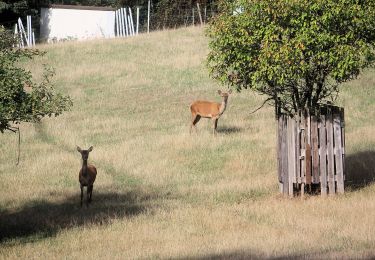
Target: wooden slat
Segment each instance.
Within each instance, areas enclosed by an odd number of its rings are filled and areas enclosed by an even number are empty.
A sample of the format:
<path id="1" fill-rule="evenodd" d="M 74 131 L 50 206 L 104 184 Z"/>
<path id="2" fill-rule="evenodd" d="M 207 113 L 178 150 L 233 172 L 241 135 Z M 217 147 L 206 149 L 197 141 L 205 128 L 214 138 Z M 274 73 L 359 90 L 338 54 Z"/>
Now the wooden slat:
<path id="1" fill-rule="evenodd" d="M 320 181 L 319 174 L 319 157 L 318 138 L 318 126 L 317 117 L 312 115 L 311 120 L 311 138 L 312 158 L 312 182 L 317 185 Z"/>
<path id="2" fill-rule="evenodd" d="M 284 194 L 288 194 L 289 190 L 288 183 L 289 185 L 288 178 L 288 159 L 287 155 L 288 155 L 287 136 L 287 118 L 284 114 L 283 116 L 282 129 L 282 174 L 283 188 L 283 192 Z"/>
<path id="3" fill-rule="evenodd" d="M 344 184 L 345 182 L 345 150 L 345 116 L 344 109 L 342 108 L 340 109 L 341 125 L 341 132 L 342 144 L 343 162 L 343 170 Z"/>
<path id="4" fill-rule="evenodd" d="M 277 118 L 276 137 L 277 135 L 277 169 L 278 173 L 279 187 L 280 193 L 283 193 L 282 176 L 282 115 L 278 114 L 276 118 Z"/>
<path id="5" fill-rule="evenodd" d="M 301 135 L 300 139 L 301 151 L 301 167 L 300 169 L 301 183 L 305 183 L 306 181 L 306 176 L 305 178 L 306 170 L 306 166 L 305 168 L 306 162 L 306 135 L 305 118 L 301 114 L 300 121 Z"/>
<path id="6" fill-rule="evenodd" d="M 335 160 L 336 170 L 337 188 L 337 192 L 340 193 L 344 193 L 344 188 L 343 167 L 342 146 L 341 126 L 341 122 L 338 108 L 334 110 L 333 119 L 333 127 L 335 148 Z"/>
<path id="7" fill-rule="evenodd" d="M 305 118 L 306 132 L 306 143 L 305 166 L 306 169 L 305 174 L 305 182 L 306 184 L 310 185 L 312 181 L 311 168 L 312 163 L 311 160 L 311 130 L 310 115 L 307 115 Z"/>
<path id="8" fill-rule="evenodd" d="M 322 197 L 327 195 L 327 164 L 326 160 L 327 156 L 326 141 L 326 119 L 325 115 L 321 115 L 320 117 L 319 128 L 319 138 L 320 152 L 319 150 L 320 155 L 319 160 L 320 172 L 321 192 Z"/>
<path id="9" fill-rule="evenodd" d="M 278 118 L 277 123 L 277 129 L 276 127 L 277 135 L 277 160 L 278 166 L 277 164 L 278 170 L 278 179 L 281 184 L 282 180 L 282 129 L 283 117 L 281 114 Z"/>
<path id="10" fill-rule="evenodd" d="M 295 163 L 296 175 L 296 183 L 301 183 L 300 170 L 300 157 L 301 153 L 300 144 L 300 137 L 299 120 L 300 120 L 298 116 L 295 123 L 295 144 L 296 150 L 295 155 L 295 159 L 296 165 Z"/>
<path id="11" fill-rule="evenodd" d="M 294 139 L 295 135 L 294 130 L 294 119 L 290 117 L 288 117 L 288 166 L 289 182 L 288 187 L 289 185 L 289 196 L 293 196 L 293 183 L 296 183 L 295 162 L 295 146 Z"/>
<path id="12" fill-rule="evenodd" d="M 328 182 L 329 194 L 331 195 L 335 193 L 334 170 L 334 153 L 333 140 L 334 142 L 333 136 L 333 132 L 332 115 L 331 111 L 328 111 L 326 118 L 327 136 L 327 162 Z"/>
<path id="13" fill-rule="evenodd" d="M 306 146 L 306 154 L 305 158 L 306 172 L 306 181 L 305 183 L 310 185 L 312 181 L 311 170 L 312 161 L 311 160 L 311 149 L 310 144 L 307 143 Z"/>

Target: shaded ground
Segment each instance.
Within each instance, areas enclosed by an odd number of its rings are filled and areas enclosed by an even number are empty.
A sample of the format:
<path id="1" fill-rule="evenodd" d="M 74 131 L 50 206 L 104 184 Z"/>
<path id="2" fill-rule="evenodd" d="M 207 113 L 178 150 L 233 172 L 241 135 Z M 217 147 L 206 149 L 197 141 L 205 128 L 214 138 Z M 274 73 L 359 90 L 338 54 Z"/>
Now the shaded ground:
<path id="1" fill-rule="evenodd" d="M 375 151 L 364 151 L 360 152 L 346 156 L 345 159 L 345 164 L 346 178 L 345 183 L 347 188 L 354 190 L 363 188 L 369 185 L 375 181 Z"/>
<path id="2" fill-rule="evenodd" d="M 19 238 L 24 238 L 29 241 L 39 237 L 48 237 L 53 236 L 61 229 L 75 227 L 88 224 L 92 224 L 101 225 L 110 223 L 112 219 L 129 217 L 144 213 L 151 208 L 151 201 L 157 199 L 157 196 L 145 194 L 139 191 L 133 191 L 125 193 L 117 193 L 113 192 L 105 193 L 93 192 L 93 201 L 88 208 L 85 205 L 81 208 L 79 204 L 79 194 L 67 198 L 63 201 L 55 203 L 41 200 L 29 202 L 19 209 L 15 211 L 11 211 L 7 210 L 0 213 L 0 244 L 8 239 Z"/>

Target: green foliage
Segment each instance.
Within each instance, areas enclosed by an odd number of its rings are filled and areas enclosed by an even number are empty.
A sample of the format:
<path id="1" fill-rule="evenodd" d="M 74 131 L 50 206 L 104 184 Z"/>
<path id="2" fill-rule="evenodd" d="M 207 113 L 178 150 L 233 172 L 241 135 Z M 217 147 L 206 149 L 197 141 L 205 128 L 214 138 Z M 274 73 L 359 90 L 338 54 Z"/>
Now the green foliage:
<path id="1" fill-rule="evenodd" d="M 46 116 L 59 115 L 64 111 L 70 108 L 72 103 L 69 97 L 56 93 L 52 87 L 50 80 L 54 73 L 52 69 L 45 67 L 45 71 L 43 75 L 43 80 L 39 83 L 33 82 L 32 76 L 31 72 L 24 69 L 18 66 L 20 61 L 25 58 L 31 59 L 35 56 L 42 55 L 38 50 L 13 48 L 15 40 L 11 33 L 0 27 L 0 131 L 13 130 L 12 124 L 18 124 L 22 122 L 37 122 Z"/>
<path id="2" fill-rule="evenodd" d="M 208 29 L 210 52 L 208 56 L 208 64 L 212 77 L 239 90 L 251 89 L 268 96 L 268 100 L 287 113 L 294 114 L 300 110 L 308 109 L 314 113 L 323 102 L 334 101 L 339 89 L 339 84 L 357 77 L 362 69 L 374 65 L 375 21 L 375 2 L 371 0 L 264 0 L 249 1 L 242 0 L 238 1 L 221 1 L 221 13 L 213 20 Z"/>

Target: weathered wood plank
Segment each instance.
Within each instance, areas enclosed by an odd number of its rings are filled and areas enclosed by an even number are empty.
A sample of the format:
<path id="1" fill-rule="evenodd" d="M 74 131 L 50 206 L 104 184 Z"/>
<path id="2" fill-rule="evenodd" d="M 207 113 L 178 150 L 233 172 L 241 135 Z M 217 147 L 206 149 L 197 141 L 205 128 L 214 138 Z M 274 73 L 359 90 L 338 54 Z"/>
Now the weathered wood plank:
<path id="1" fill-rule="evenodd" d="M 332 115 L 332 111 L 329 110 L 326 116 L 327 137 L 327 162 L 328 182 L 328 186 L 329 190 L 328 190 L 330 195 L 335 193 L 334 171 L 334 146 L 333 141 L 334 143 L 333 130 Z"/>
<path id="2" fill-rule="evenodd" d="M 289 190 L 288 184 L 289 186 L 288 171 L 288 157 L 287 134 L 287 116 L 283 115 L 282 132 L 283 133 L 282 138 L 282 154 L 283 152 L 282 159 L 282 174 L 283 188 L 283 192 L 284 194 L 288 194 Z"/>
<path id="3" fill-rule="evenodd" d="M 301 164 L 300 169 L 301 183 L 305 184 L 306 182 L 306 132 L 305 119 L 303 115 L 301 115 L 300 120 L 301 138 L 300 136 L 301 154 Z"/>
<path id="4" fill-rule="evenodd" d="M 300 125 L 299 121 L 299 117 L 297 117 L 295 123 L 295 162 L 296 181 L 296 183 L 301 183 L 300 170 L 300 157 L 301 153 L 300 144 L 300 132 L 299 125 Z"/>
<path id="5" fill-rule="evenodd" d="M 282 137 L 283 133 L 282 131 L 283 117 L 284 116 L 280 115 L 277 120 L 276 134 L 277 136 L 277 161 L 278 177 L 279 183 L 282 183 Z"/>
<path id="6" fill-rule="evenodd" d="M 335 163 L 336 167 L 337 191 L 339 193 L 344 193 L 344 186 L 343 167 L 342 146 L 341 124 L 340 115 L 340 111 L 337 109 L 335 109 L 333 115 L 333 126 L 335 150 Z"/>
<path id="7" fill-rule="evenodd" d="M 342 145 L 343 163 L 343 169 L 344 185 L 345 183 L 345 176 L 346 178 L 345 171 L 345 116 L 344 109 L 342 108 L 340 109 L 341 125 L 341 131 Z"/>
<path id="8" fill-rule="evenodd" d="M 312 183 L 311 166 L 312 165 L 311 158 L 311 130 L 310 115 L 306 115 L 305 120 L 306 129 L 305 134 L 306 145 L 305 150 L 306 150 L 305 155 L 305 182 L 308 186 L 309 185 Z"/>
<path id="9" fill-rule="evenodd" d="M 326 196 L 327 194 L 327 158 L 326 137 L 327 133 L 326 130 L 326 116 L 321 114 L 320 118 L 319 127 L 319 138 L 320 152 L 319 150 L 320 155 L 319 159 L 321 160 L 319 162 L 320 170 L 321 194 L 322 196 Z"/>
<path id="10" fill-rule="evenodd" d="M 320 183 L 319 172 L 319 154 L 318 135 L 318 124 L 317 117 L 315 116 L 311 116 L 311 138 L 312 158 L 312 183 L 316 184 Z"/>
<path id="11" fill-rule="evenodd" d="M 292 120 L 289 116 L 287 119 L 287 138 L 288 154 L 287 152 L 288 160 L 288 180 L 287 178 L 288 184 L 288 194 L 289 196 L 293 196 L 293 178 L 292 174 L 293 170 L 293 162 L 291 156 L 293 151 L 292 142 Z"/>

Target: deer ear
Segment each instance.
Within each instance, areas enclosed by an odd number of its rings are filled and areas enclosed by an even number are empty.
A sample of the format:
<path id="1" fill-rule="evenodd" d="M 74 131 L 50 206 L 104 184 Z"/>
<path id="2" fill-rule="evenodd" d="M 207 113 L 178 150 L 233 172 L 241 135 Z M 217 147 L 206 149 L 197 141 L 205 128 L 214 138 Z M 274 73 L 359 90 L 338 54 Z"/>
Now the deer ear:
<path id="1" fill-rule="evenodd" d="M 93 150 L 93 146 L 92 146 L 87 150 L 90 152 Z"/>
<path id="2" fill-rule="evenodd" d="M 222 92 L 223 91 L 219 90 L 217 91 L 220 96 L 222 93 Z"/>
<path id="3" fill-rule="evenodd" d="M 232 92 L 231 88 L 228 92 L 230 95 Z"/>
<path id="4" fill-rule="evenodd" d="M 80 147 L 78 145 L 77 147 L 77 151 L 80 152 L 82 151 Z"/>

